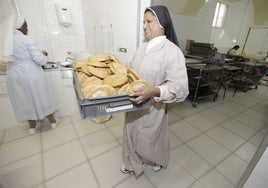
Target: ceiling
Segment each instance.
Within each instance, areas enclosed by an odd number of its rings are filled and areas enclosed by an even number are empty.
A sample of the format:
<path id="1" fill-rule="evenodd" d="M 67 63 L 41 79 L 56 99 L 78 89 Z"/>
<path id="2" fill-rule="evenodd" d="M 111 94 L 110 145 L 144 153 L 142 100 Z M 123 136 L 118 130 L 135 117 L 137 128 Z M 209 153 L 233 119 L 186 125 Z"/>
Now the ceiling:
<path id="1" fill-rule="evenodd" d="M 198 13 L 201 7 L 205 4 L 206 0 L 163 0 L 161 1 L 163 5 L 167 6 L 170 11 L 171 12 L 175 13 L 180 14 L 191 16 L 196 16 Z M 268 1 L 266 0 L 250 0 L 253 2 L 254 10 L 254 24 L 257 25 L 261 25 L 264 21 L 268 19 Z M 224 0 L 231 3 L 238 1 L 242 1 L 240 0 Z M 210 1 L 212 0 L 207 0 Z"/>

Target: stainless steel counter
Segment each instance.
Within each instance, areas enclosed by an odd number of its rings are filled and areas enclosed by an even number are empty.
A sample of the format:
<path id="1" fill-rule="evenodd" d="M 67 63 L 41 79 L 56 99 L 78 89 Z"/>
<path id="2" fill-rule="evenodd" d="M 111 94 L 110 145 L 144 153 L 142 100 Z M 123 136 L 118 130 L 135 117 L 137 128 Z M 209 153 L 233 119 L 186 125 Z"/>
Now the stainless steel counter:
<path id="1" fill-rule="evenodd" d="M 75 68 L 68 66 L 69 67 L 64 67 L 60 65 L 59 64 L 57 68 L 45 69 L 44 70 L 45 72 L 60 71 L 61 71 L 62 77 L 65 78 L 72 78 L 73 70 L 74 72 Z M 0 75 L 6 75 L 6 68 L 4 68 L 0 70 Z"/>

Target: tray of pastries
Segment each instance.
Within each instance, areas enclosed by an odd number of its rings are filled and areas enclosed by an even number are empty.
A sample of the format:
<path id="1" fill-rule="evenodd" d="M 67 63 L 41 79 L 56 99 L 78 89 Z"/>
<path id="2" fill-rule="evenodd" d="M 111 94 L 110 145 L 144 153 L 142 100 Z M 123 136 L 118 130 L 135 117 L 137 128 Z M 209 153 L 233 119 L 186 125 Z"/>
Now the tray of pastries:
<path id="1" fill-rule="evenodd" d="M 75 68 L 74 77 L 74 86 L 80 109 L 81 114 L 84 119 L 88 119 L 95 118 L 115 113 L 138 110 L 150 107 L 150 100 L 138 105 L 132 103 L 129 99 L 129 94 L 133 93 L 137 89 L 148 84 L 145 80 L 142 79 L 136 71 L 128 67 L 120 62 L 115 55 L 111 54 L 106 55 L 95 55 L 91 56 L 85 61 L 78 61 L 74 62 L 72 66 Z"/>

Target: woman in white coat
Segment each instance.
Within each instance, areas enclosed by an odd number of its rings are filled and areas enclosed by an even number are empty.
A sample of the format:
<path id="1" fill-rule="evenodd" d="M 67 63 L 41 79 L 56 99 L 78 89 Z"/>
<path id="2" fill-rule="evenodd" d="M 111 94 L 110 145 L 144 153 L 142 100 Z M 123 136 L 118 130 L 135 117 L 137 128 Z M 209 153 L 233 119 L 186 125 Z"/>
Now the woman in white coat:
<path id="1" fill-rule="evenodd" d="M 153 164 L 153 170 L 157 171 L 164 167 L 165 169 L 168 165 L 170 155 L 168 135 L 168 120 L 167 105 L 168 103 L 184 101 L 188 94 L 188 80 L 184 56 L 179 47 L 171 19 L 168 11 L 165 6 L 153 6 L 146 9 L 144 15 L 144 24 L 145 38 L 149 41 L 138 48 L 133 59 L 130 63 L 129 66 L 138 72 L 149 84 L 149 85 L 136 90 L 131 99 L 134 103 L 141 103 L 150 98 L 152 103 L 150 109 L 130 112 L 126 113 L 125 124 L 123 136 L 123 149 L 122 156 L 124 164 L 121 167 L 121 172 L 129 174 L 134 173 L 137 177 L 143 172 L 144 164 Z"/>
<path id="2" fill-rule="evenodd" d="M 48 81 L 44 72 L 41 66 L 47 63 L 47 52 L 42 52 L 32 39 L 27 35 L 28 30 L 26 21 L 22 18 L 18 17 L 15 24 L 16 28 L 14 32 L 14 40 L 13 61 L 9 62 L 7 70 L 7 85 L 8 91 L 13 108 L 17 119 L 20 120 L 28 120 L 30 126 L 29 133 L 33 135 L 36 131 L 36 120 L 45 119 L 43 118 L 47 117 L 51 124 L 51 128 L 56 128 L 56 120 L 53 114 L 56 110 L 56 102 L 53 95 L 52 91 L 52 87 Z"/>

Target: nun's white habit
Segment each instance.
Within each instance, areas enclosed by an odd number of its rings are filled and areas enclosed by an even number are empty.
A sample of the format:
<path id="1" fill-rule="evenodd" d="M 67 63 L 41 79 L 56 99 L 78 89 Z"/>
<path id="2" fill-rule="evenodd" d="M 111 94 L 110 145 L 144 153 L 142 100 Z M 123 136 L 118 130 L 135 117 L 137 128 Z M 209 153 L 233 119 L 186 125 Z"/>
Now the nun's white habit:
<path id="1" fill-rule="evenodd" d="M 123 150 L 122 155 L 124 164 L 129 167 L 130 165 L 135 172 L 135 176 L 139 176 L 143 171 L 143 162 L 148 161 L 167 167 L 170 156 L 168 134 L 168 121 L 167 104 L 169 103 L 182 101 L 188 96 L 188 80 L 184 56 L 180 49 L 172 42 L 164 36 L 159 36 L 149 41 L 149 42 L 138 48 L 132 61 L 129 66 L 138 72 L 142 78 L 149 82 L 153 86 L 160 88 L 160 97 L 156 97 L 151 100 L 152 102 L 150 109 L 130 112 L 126 113 L 123 137 Z M 158 18 L 161 25 L 161 19 L 158 14 Z"/>

